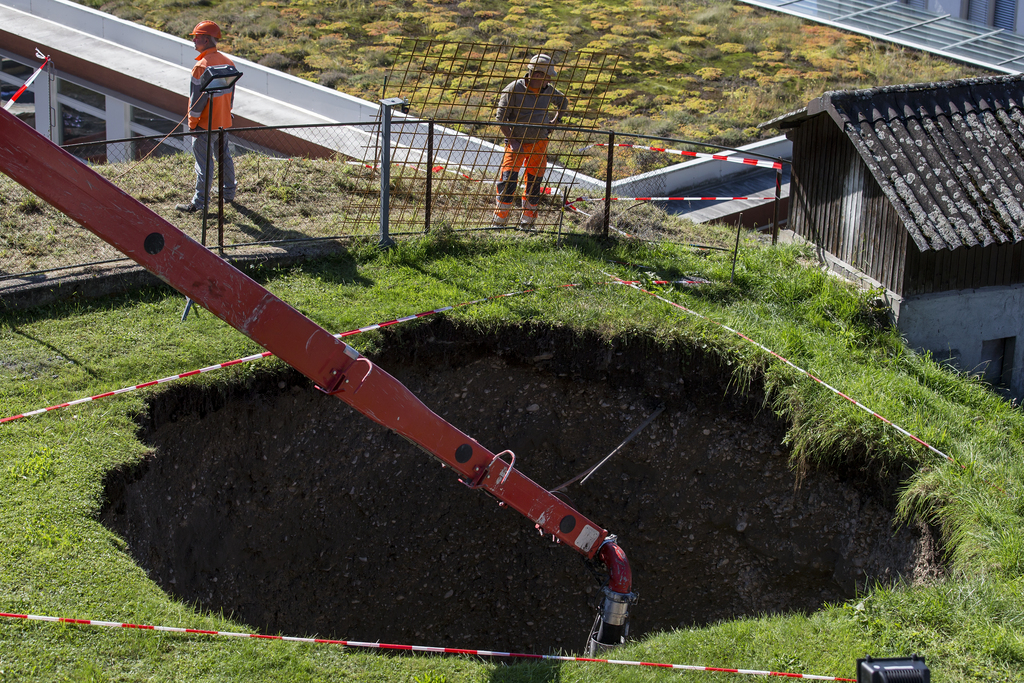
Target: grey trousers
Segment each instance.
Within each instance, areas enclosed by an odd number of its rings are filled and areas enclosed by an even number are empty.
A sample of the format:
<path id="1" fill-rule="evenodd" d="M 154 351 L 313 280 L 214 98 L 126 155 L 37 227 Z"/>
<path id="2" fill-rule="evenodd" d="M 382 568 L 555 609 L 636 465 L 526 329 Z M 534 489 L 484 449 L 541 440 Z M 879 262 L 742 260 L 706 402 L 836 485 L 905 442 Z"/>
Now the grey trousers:
<path id="1" fill-rule="evenodd" d="M 205 130 L 197 129 L 197 133 L 192 138 L 192 149 L 195 160 L 196 182 L 192 203 L 196 206 L 204 206 L 207 198 L 207 184 L 208 173 L 214 169 L 218 151 L 218 132 L 214 131 L 208 143 L 208 137 Z M 227 135 L 225 135 L 224 166 L 224 201 L 233 201 L 236 191 L 236 182 L 233 162 L 230 152 Z M 218 189 L 218 177 L 211 173 L 209 179 L 211 195 Z M 207 153 L 208 144 L 210 152 L 208 158 Z"/>

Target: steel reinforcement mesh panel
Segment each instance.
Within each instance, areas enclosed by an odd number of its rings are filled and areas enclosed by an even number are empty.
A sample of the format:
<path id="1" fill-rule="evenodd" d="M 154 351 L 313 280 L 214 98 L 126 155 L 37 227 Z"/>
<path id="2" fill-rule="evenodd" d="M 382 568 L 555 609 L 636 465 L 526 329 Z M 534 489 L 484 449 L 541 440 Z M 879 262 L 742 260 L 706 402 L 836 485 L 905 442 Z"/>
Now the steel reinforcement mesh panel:
<path id="1" fill-rule="evenodd" d="M 498 182 L 507 146 L 495 114 L 503 88 L 526 76 L 532 57 L 542 54 L 549 58 L 556 74 L 549 83 L 567 98 L 565 112 L 557 126 L 546 127 L 538 121 L 549 120 L 556 113 L 554 103 L 543 112 L 521 109 L 520 120 L 533 118 L 537 123 L 529 137 L 548 137 L 541 188 L 540 210 L 531 230 L 565 228 L 562 212 L 563 197 L 572 194 L 603 195 L 607 155 L 591 147 L 594 140 L 608 138 L 598 132 L 609 83 L 613 82 L 619 55 L 586 51 L 575 53 L 520 46 L 408 39 L 398 47 L 394 68 L 384 94 L 407 100 L 408 119 L 397 116 L 391 139 L 399 145 L 392 155 L 398 166 L 391 173 L 409 184 L 420 182 L 428 167 L 434 172 L 432 183 L 442 183 L 442 190 L 431 194 L 428 223 L 444 228 L 458 230 L 491 229 Z M 526 163 L 518 171 L 509 225 L 519 222 L 526 189 Z M 423 212 L 425 207 L 409 205 L 409 212 Z M 432 127 L 421 121 L 434 120 Z"/>

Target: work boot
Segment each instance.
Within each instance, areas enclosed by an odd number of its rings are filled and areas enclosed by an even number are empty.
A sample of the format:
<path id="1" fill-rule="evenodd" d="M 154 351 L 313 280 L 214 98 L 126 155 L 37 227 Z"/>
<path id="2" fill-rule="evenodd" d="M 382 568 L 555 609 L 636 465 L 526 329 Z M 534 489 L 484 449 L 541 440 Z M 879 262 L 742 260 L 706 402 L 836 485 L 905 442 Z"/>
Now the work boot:
<path id="1" fill-rule="evenodd" d="M 523 210 L 520 220 L 520 227 L 529 227 L 535 224 L 537 216 L 537 212 L 536 208 L 530 208 L 528 207 Z"/>
<path id="2" fill-rule="evenodd" d="M 185 213 L 194 213 L 201 210 L 203 207 L 192 202 L 176 205 L 175 208 L 177 211 Z"/>
<path id="3" fill-rule="evenodd" d="M 511 207 L 511 203 L 497 202 L 495 210 L 492 217 L 491 225 L 495 227 L 501 227 L 507 224 Z"/>

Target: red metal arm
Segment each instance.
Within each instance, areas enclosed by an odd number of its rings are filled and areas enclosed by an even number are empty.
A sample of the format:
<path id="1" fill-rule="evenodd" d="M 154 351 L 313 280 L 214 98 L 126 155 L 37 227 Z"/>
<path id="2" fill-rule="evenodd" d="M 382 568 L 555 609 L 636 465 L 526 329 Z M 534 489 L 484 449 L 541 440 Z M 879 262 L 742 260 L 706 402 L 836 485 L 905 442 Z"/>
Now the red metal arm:
<path id="1" fill-rule="evenodd" d="M 618 593 L 629 594 L 631 579 L 626 557 L 605 531 L 430 410 L 401 383 L 271 293 L 9 113 L 0 110 L 0 170 L 146 268 L 156 276 L 278 356 L 321 387 L 375 421 L 405 437 L 452 468 L 475 487 L 482 488 L 530 519 L 541 529 L 590 559 L 599 554 L 611 573 L 611 588 Z"/>

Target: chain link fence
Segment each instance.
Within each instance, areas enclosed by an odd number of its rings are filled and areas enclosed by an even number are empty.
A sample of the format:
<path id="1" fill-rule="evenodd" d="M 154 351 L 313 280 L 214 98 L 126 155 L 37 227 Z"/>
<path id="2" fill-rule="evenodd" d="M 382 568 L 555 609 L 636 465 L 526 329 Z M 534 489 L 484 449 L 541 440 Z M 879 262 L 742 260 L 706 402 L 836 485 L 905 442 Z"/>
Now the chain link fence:
<path id="1" fill-rule="evenodd" d="M 217 176 L 213 173 L 208 212 L 181 213 L 174 208 L 191 200 L 196 180 L 191 134 L 99 141 L 66 146 L 66 150 L 193 238 L 227 256 L 278 253 L 338 238 L 380 238 L 382 196 L 387 198 L 386 230 L 393 237 L 451 231 L 524 230 L 535 233 L 583 233 L 607 235 L 609 228 L 646 239 L 686 239 L 684 226 L 647 206 L 618 204 L 612 192 L 614 182 L 629 178 L 630 200 L 657 191 L 651 171 L 684 160 L 649 148 L 650 142 L 612 133 L 565 126 L 552 126 L 540 209 L 535 224 L 520 229 L 515 216 L 506 228 L 492 225 L 496 181 L 505 145 L 494 121 L 425 120 L 394 113 L 390 130 L 390 155 L 383 154 L 380 122 L 215 130 L 207 142 L 216 151 L 221 140 L 233 158 L 238 191 L 230 204 L 218 201 Z M 7 178 L 0 175 L 0 291 L 32 280 L 60 278 L 63 271 L 95 270 L 128 260 L 107 244 Z M 382 188 L 382 161 L 389 161 L 389 184 Z M 622 146 L 624 139 L 641 144 Z"/>

